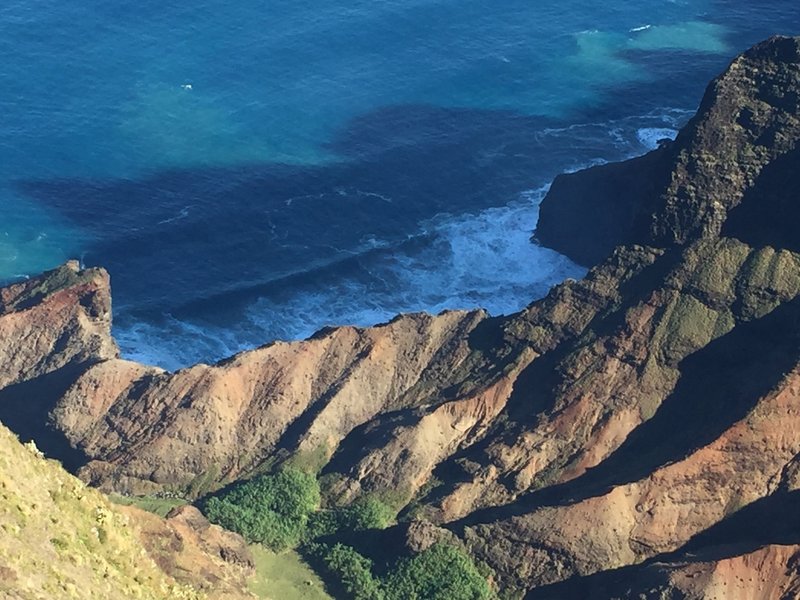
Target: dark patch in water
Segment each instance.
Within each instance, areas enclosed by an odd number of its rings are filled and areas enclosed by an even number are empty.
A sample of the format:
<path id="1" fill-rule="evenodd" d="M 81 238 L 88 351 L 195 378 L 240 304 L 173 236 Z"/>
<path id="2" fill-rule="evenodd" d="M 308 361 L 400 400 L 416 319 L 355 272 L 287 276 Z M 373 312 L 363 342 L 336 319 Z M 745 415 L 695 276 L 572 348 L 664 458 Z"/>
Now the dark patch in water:
<path id="1" fill-rule="evenodd" d="M 444 213 L 468 213 L 506 204 L 524 190 L 544 184 L 559 171 L 597 157 L 618 158 L 608 144 L 607 131 L 602 126 L 551 135 L 544 131 L 555 122 L 508 112 L 445 109 L 425 106 L 383 108 L 357 119 L 330 143 L 343 161 L 320 166 L 252 165 L 233 168 L 196 168 L 167 171 L 136 180 L 87 181 L 63 179 L 17 182 L 20 191 L 61 213 L 89 233 L 92 242 L 84 257 L 87 264 L 103 264 L 112 272 L 116 300 L 125 308 L 140 311 L 217 310 L 228 306 L 195 301 L 210 297 L 234 301 L 240 292 L 250 296 L 286 286 L 288 277 L 332 267 L 339 278 L 364 268 L 352 259 L 370 248 L 368 237 L 394 248 L 419 232 L 420 223 Z"/>

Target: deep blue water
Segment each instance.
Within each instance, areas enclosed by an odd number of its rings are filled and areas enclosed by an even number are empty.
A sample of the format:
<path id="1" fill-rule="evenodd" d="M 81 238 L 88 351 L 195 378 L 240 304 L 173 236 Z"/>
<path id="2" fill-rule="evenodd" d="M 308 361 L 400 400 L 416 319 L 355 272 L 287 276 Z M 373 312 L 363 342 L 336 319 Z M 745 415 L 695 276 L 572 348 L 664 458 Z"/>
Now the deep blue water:
<path id="1" fill-rule="evenodd" d="M 126 355 L 174 368 L 199 360 L 209 361 L 278 338 L 301 338 L 328 324 L 372 324 L 402 311 L 484 306 L 496 314 L 518 310 L 560 280 L 583 272 L 563 257 L 529 243 L 542 194 L 556 173 L 644 152 L 689 119 L 708 81 L 740 51 L 772 33 L 800 33 L 800 8 L 792 1 L 647 0 L 640 2 L 569 0 L 392 0 L 374 1 L 202 0 L 181 5 L 172 1 L 6 0 L 0 12 L 0 280 L 29 275 L 74 256 L 111 270 L 114 289 L 116 334 Z"/>

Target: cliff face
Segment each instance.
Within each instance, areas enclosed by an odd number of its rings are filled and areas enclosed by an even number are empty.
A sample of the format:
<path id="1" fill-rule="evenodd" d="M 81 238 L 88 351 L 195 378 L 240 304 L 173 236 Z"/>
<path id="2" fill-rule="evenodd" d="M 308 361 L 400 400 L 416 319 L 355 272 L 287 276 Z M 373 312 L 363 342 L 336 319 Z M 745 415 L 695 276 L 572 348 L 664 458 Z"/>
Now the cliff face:
<path id="1" fill-rule="evenodd" d="M 321 333 L 313 339 L 295 344 L 276 343 L 213 366 L 200 365 L 171 375 L 122 360 L 101 361 L 82 373 L 58 401 L 51 415 L 61 432 L 91 460 L 80 472 L 87 480 L 106 488 L 132 492 L 150 492 L 165 487 L 195 495 L 222 481 L 229 481 L 251 472 L 268 459 L 291 455 L 304 467 L 318 468 L 327 463 L 338 444 L 356 428 L 383 415 L 412 411 L 440 388 L 435 384 L 461 365 L 468 353 L 467 335 L 486 316 L 482 313 L 451 312 L 435 317 L 424 315 L 406 315 L 385 326 L 366 330 L 343 328 Z M 494 415 L 476 414 L 461 432 L 452 432 L 432 442 L 431 452 L 447 452 L 441 448 L 469 435 L 469 430 Z"/>
<path id="2" fill-rule="evenodd" d="M 116 357 L 119 351 L 109 333 L 111 317 L 111 301 L 108 273 L 99 269 L 80 270 L 77 261 L 72 261 L 47 275 L 0 289 L 0 338 L 6 343 L 0 344 L 0 388 L 39 378 L 95 361 Z"/>
<path id="3" fill-rule="evenodd" d="M 643 198 L 628 238 L 645 242 L 657 258 L 622 288 L 623 301 L 601 315 L 553 356 L 551 365 L 526 386 L 527 408 L 543 397 L 549 404 L 506 426 L 477 453 L 466 457 L 472 472 L 453 485 L 437 503 L 446 510 L 458 505 L 456 529 L 516 587 L 531 587 L 637 563 L 672 552 L 757 500 L 778 494 L 799 450 L 798 362 L 800 358 L 798 233 L 778 224 L 797 211 L 799 188 L 784 183 L 795 180 L 798 171 L 800 40 L 780 38 L 763 43 L 733 62 L 729 70 L 712 84 L 696 116 L 671 147 L 657 151 L 653 159 L 669 165 L 668 175 L 654 180 L 670 182 L 656 197 Z M 464 498 L 484 498 L 486 485 L 510 496 L 504 508 L 473 512 L 461 510 Z M 597 171 L 572 175 L 574 189 L 599 189 Z M 740 215 L 760 214 L 752 225 Z M 638 160 L 627 164 L 634 170 L 642 163 Z M 551 452 L 560 439 L 563 450 Z M 620 176 L 614 170 L 609 186 Z"/>
<path id="4" fill-rule="evenodd" d="M 491 319 L 482 311 L 403 316 L 377 328 L 330 328 L 303 342 L 271 344 L 212 366 L 200 365 L 173 374 L 119 359 L 108 329 L 108 280 L 102 271 L 63 268 L 2 293 L 0 356 L 9 358 L 0 392 L 0 420 L 10 416 L 55 452 L 67 453 L 83 479 L 108 490 L 143 493 L 169 489 L 196 496 L 227 482 L 286 461 L 324 474 L 331 498 L 343 502 L 370 491 L 457 534 L 477 556 L 496 569 L 501 587 L 547 598 L 719 597 L 723 588 L 748 597 L 783 598 L 796 593 L 800 523 L 790 518 L 800 480 L 800 235 L 800 38 L 773 38 L 741 56 L 709 88 L 698 113 L 672 144 L 640 159 L 559 177 L 544 203 L 538 238 L 594 267 L 584 280 L 566 282 L 518 314 Z M 760 511 L 764 506 L 784 509 L 786 527 L 770 534 Z M 33 407 L 23 401 L 33 390 L 42 401 Z"/>
<path id="5" fill-rule="evenodd" d="M 118 349 L 110 334 L 111 316 L 111 298 L 108 273 L 101 269 L 80 270 L 77 261 L 71 261 L 65 265 L 40 277 L 0 289 L 0 420 L 24 439 L 37 439 L 41 448 L 50 455 L 58 456 L 73 468 L 82 463 L 82 457 L 71 449 L 61 433 L 50 428 L 48 415 L 56 401 L 63 392 L 88 365 L 118 357 Z"/>
<path id="6" fill-rule="evenodd" d="M 698 237 L 719 235 L 730 211 L 743 203 L 759 205 L 750 207 L 764 219 L 757 228 L 763 232 L 760 242 L 787 238 L 785 218 L 798 217 L 797 204 L 792 202 L 779 207 L 760 197 L 779 185 L 764 168 L 783 171 L 788 179 L 797 183 L 796 175 L 784 167 L 798 158 L 785 156 L 796 152 L 800 90 L 797 73 L 800 56 L 796 38 L 774 38 L 755 47 L 733 61 L 729 69 L 709 85 L 697 114 L 670 145 L 628 163 L 599 166 L 579 173 L 558 176 L 542 204 L 540 220 L 536 232 L 537 239 L 583 264 L 592 265 L 606 258 L 614 247 L 623 244 L 653 244 L 664 247 L 685 244 Z M 751 230 L 752 223 L 744 223 L 744 230 Z M 766 203 L 772 210 L 760 210 Z M 740 216 L 732 226 L 742 223 Z"/>

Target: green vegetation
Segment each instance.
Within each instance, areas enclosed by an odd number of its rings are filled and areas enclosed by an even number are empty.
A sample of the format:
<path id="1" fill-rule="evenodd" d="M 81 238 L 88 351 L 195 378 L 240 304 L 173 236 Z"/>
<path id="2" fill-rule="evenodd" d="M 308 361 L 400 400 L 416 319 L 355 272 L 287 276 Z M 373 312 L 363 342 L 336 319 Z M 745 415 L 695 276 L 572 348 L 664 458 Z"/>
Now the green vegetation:
<path id="1" fill-rule="evenodd" d="M 386 600 L 481 600 L 491 598 L 492 594 L 487 582 L 468 555 L 453 546 L 441 543 L 437 543 L 414 557 L 402 560 L 390 573 L 385 580 Z"/>
<path id="2" fill-rule="evenodd" d="M 108 499 L 115 504 L 126 506 L 135 506 L 144 510 L 155 514 L 164 517 L 174 508 L 187 504 L 186 500 L 178 498 L 165 498 L 150 496 L 125 496 L 117 494 L 110 494 Z"/>
<path id="3" fill-rule="evenodd" d="M 186 496 L 193 499 L 201 497 L 219 488 L 217 482 L 220 476 L 220 470 L 218 465 L 214 464 L 208 469 L 194 478 L 187 486 L 185 492 Z"/>
<path id="4" fill-rule="evenodd" d="M 327 464 L 331 456 L 331 452 L 329 448 L 326 444 L 322 444 L 311 451 L 297 452 L 285 462 L 286 467 L 296 469 L 310 473 L 318 474 L 323 467 Z"/>
<path id="5" fill-rule="evenodd" d="M 200 600 L 206 596 L 187 585 L 179 583 L 160 568 L 143 549 L 134 520 L 121 512 L 100 493 L 67 473 L 56 461 L 45 459 L 32 442 L 22 445 L 8 429 L 0 424 L 0 578 L 0 598 L 43 598 L 65 600 L 106 600 L 119 598 Z"/>
<path id="6" fill-rule="evenodd" d="M 32 285 L 22 294 L 14 298 L 5 306 L 5 310 L 19 310 L 42 301 L 48 296 L 60 290 L 74 286 L 86 281 L 90 281 L 95 274 L 89 271 L 79 272 L 68 265 L 62 265 L 48 272 L 46 277 L 32 279 Z"/>
<path id="7" fill-rule="evenodd" d="M 436 543 L 426 550 L 413 557 L 400 560 L 384 577 L 376 577 L 372 562 L 351 547 L 340 544 L 330 546 L 323 544 L 311 544 L 307 549 L 333 582 L 333 586 L 355 600 L 489 600 L 494 596 L 485 578 L 467 554 L 455 547 L 444 543 Z"/>
<path id="8" fill-rule="evenodd" d="M 329 546 L 322 544 L 315 544 L 307 550 L 323 565 L 324 569 L 334 580 L 334 588 L 339 589 L 354 600 L 384 600 L 385 596 L 380 580 L 373 576 L 373 562 L 361 555 L 351 547 L 340 544 Z"/>
<path id="9" fill-rule="evenodd" d="M 349 506 L 320 510 L 320 485 L 313 475 L 289 466 L 274 474 L 260 475 L 206 500 L 201 506 L 209 519 L 275 551 L 297 547 L 325 577 L 332 590 L 354 600 L 487 600 L 494 597 L 487 581 L 468 555 L 459 548 L 439 542 L 415 556 L 384 566 L 385 573 L 377 574 L 372 561 L 352 547 L 342 543 L 354 532 L 385 528 L 395 520 L 396 511 L 380 498 L 367 496 L 359 499 Z M 286 590 L 280 592 L 280 598 L 309 597 L 322 588 L 308 573 L 305 566 L 294 552 L 277 553 L 257 553 L 260 573 L 254 590 L 275 593 L 275 582 L 285 581 Z"/>
<path id="10" fill-rule="evenodd" d="M 405 520 L 425 519 L 424 501 L 432 491 L 444 484 L 438 477 L 431 476 L 427 482 L 418 490 L 410 502 L 403 509 Z M 500 420 L 502 416 L 495 419 Z"/>
<path id="11" fill-rule="evenodd" d="M 330 510 L 320 511 L 311 515 L 308 522 L 307 539 L 311 540 L 325 536 L 333 535 L 342 531 L 360 531 L 370 529 L 384 529 L 393 521 L 396 515 L 395 511 L 375 497 L 366 497 L 355 501 L 351 506 Z"/>
<path id="12" fill-rule="evenodd" d="M 250 591 L 259 597 L 280 600 L 332 600 L 331 596 L 325 592 L 324 584 L 317 574 L 311 569 L 295 551 L 290 550 L 279 553 L 273 552 L 259 545 L 255 544 L 250 547 L 255 561 L 256 574 L 250 583 Z"/>
<path id="13" fill-rule="evenodd" d="M 383 490 L 378 493 L 377 498 L 386 505 L 392 508 L 396 514 L 411 502 L 414 495 L 409 487 L 404 486 L 393 490 Z"/>
<path id="14" fill-rule="evenodd" d="M 226 528 L 239 533 L 252 542 L 257 542 L 277 551 L 297 546 L 303 537 L 310 514 L 319 508 L 320 494 L 318 482 L 314 476 L 295 469 L 285 469 L 274 475 L 263 475 L 235 486 L 230 490 L 210 498 L 204 502 L 202 508 L 208 519 Z"/>
<path id="15" fill-rule="evenodd" d="M 358 500 L 350 506 L 328 510 L 319 510 L 320 500 L 319 484 L 313 475 L 293 468 L 285 468 L 276 474 L 261 475 L 249 481 L 235 485 L 229 490 L 207 499 L 200 506 L 210 521 L 241 534 L 250 541 L 261 543 L 274 550 L 278 551 L 297 546 L 304 540 L 308 541 L 346 531 L 359 531 L 369 529 L 383 529 L 391 523 L 397 513 L 375 497 L 366 497 Z"/>

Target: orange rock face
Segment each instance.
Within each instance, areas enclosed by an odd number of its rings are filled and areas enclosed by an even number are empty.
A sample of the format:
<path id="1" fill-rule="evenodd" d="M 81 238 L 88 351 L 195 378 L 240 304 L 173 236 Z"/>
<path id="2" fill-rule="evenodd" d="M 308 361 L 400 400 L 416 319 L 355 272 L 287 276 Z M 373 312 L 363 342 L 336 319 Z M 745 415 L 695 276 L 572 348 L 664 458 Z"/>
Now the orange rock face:
<path id="1" fill-rule="evenodd" d="M 111 301 L 108 273 L 98 268 L 81 272 L 74 261 L 42 277 L 0 289 L 0 337 L 4 342 L 0 347 L 0 388 L 50 374 L 66 367 L 117 356 L 118 350 L 110 335 Z"/>
<path id="2" fill-rule="evenodd" d="M 165 519 L 131 506 L 119 507 L 120 511 L 128 515 L 145 550 L 161 570 L 183 583 L 203 592 L 209 600 L 254 600 L 255 596 L 247 592 L 247 581 L 254 573 L 254 560 L 248 547 L 241 537 L 209 523 L 196 508 L 188 506 L 176 508 Z"/>
<path id="3" fill-rule="evenodd" d="M 423 374 L 430 378 L 457 369 L 467 353 L 466 336 L 486 316 L 481 312 L 452 312 L 433 317 L 421 315 L 403 316 L 384 326 L 365 330 L 344 328 L 328 331 L 311 340 L 295 343 L 277 343 L 239 355 L 216 366 L 199 365 L 173 374 L 119 360 L 99 362 L 82 374 L 58 401 L 52 416 L 71 442 L 93 460 L 82 471 L 84 477 L 104 487 L 133 493 L 168 488 L 189 492 L 199 479 L 207 478 L 209 485 L 243 476 L 280 451 L 323 466 L 346 436 L 377 416 L 420 404 L 423 391 L 416 392 Z M 434 445 L 466 433 L 454 430 Z M 494 415 L 476 415 L 467 428 Z"/>

